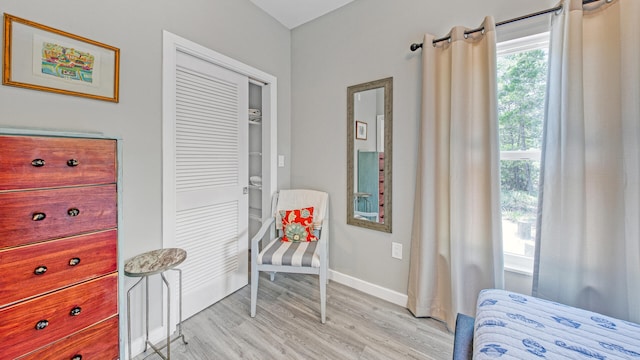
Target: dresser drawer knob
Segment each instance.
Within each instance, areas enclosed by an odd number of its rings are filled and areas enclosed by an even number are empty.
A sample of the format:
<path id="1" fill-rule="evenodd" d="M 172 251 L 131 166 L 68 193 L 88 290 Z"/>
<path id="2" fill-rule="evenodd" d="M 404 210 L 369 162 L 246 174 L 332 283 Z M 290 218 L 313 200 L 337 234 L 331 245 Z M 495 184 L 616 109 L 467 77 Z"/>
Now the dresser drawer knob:
<path id="1" fill-rule="evenodd" d="M 46 320 L 41 320 L 36 324 L 35 329 L 38 330 L 42 330 L 46 328 L 49 324 L 50 323 Z"/>
<path id="2" fill-rule="evenodd" d="M 76 208 L 69 208 L 67 212 L 69 216 L 74 217 L 79 215 L 80 214 L 80 210 Z"/>
<path id="3" fill-rule="evenodd" d="M 70 312 L 70 316 L 78 316 L 81 312 L 81 307 L 77 307 L 73 308 Z"/>
<path id="4" fill-rule="evenodd" d="M 45 164 L 45 160 L 41 159 L 34 159 L 33 161 L 32 159 L 31 165 L 35 167 L 43 167 Z"/>
<path id="5" fill-rule="evenodd" d="M 73 360 L 82 360 L 83 357 L 81 356 L 83 355 L 77 354 L 75 355 L 70 359 Z"/>
<path id="6" fill-rule="evenodd" d="M 80 258 L 75 257 L 75 258 L 70 259 L 69 262 L 69 266 L 75 266 L 79 264 L 80 262 Z"/>
<path id="7" fill-rule="evenodd" d="M 47 268 L 46 266 L 39 266 L 34 270 L 34 274 L 37 275 L 42 275 L 46 273 L 48 269 Z"/>
<path id="8" fill-rule="evenodd" d="M 32 214 L 32 220 L 35 221 L 41 221 L 45 219 L 46 218 L 46 214 L 45 213 L 37 212 Z"/>
<path id="9" fill-rule="evenodd" d="M 74 167 L 79 165 L 79 161 L 76 159 L 70 159 L 67 161 L 67 165 L 70 167 Z"/>

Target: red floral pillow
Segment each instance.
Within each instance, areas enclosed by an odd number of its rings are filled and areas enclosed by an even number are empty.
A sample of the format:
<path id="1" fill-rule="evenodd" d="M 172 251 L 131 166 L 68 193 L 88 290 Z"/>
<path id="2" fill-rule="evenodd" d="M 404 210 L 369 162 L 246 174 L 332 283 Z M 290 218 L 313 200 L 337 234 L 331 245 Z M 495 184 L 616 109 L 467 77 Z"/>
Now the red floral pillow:
<path id="1" fill-rule="evenodd" d="M 313 233 L 313 215 L 314 207 L 309 207 L 307 208 L 292 210 L 280 210 L 280 215 L 282 218 L 282 226 L 283 232 L 282 241 L 291 242 L 317 241 L 317 237 Z"/>

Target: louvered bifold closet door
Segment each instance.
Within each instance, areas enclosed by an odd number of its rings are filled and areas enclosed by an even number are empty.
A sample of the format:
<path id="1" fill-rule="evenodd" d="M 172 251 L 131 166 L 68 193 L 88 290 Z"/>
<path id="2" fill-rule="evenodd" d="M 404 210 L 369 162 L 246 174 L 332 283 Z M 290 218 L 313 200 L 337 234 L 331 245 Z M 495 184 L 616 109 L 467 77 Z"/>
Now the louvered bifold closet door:
<path id="1" fill-rule="evenodd" d="M 177 52 L 176 82 L 175 157 L 175 180 L 176 202 L 175 226 L 176 246 L 187 250 L 188 257 L 183 266 L 183 309 L 185 318 L 203 309 L 247 284 L 248 260 L 248 197 L 245 192 L 248 179 L 248 78 L 187 54 Z"/>

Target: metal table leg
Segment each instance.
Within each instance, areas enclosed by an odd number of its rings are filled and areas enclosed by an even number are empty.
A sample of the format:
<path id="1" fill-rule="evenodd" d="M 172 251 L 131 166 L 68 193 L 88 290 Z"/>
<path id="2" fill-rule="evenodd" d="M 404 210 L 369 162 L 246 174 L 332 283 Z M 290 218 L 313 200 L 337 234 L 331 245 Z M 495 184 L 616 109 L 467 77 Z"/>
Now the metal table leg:
<path id="1" fill-rule="evenodd" d="M 146 313 L 146 324 L 147 324 L 145 344 L 145 352 L 148 346 L 164 360 L 171 360 L 171 343 L 181 338 L 184 345 L 188 344 L 184 335 L 182 332 L 182 273 L 181 269 L 169 269 L 171 270 L 178 271 L 179 275 L 179 319 L 177 324 L 178 332 L 178 336 L 171 340 L 171 331 L 170 327 L 171 319 L 171 288 L 170 283 L 165 276 L 164 273 L 160 273 L 162 280 L 167 289 L 167 321 L 166 325 L 167 327 L 166 344 L 160 347 L 157 347 L 149 341 L 148 332 L 149 324 L 148 310 Z M 146 304 L 148 309 L 148 291 L 147 289 L 146 298 Z M 161 352 L 166 347 L 166 355 Z"/>
<path id="2" fill-rule="evenodd" d="M 127 292 L 127 323 L 128 329 L 127 327 L 128 333 L 128 351 L 129 359 L 132 359 L 131 340 L 131 302 L 130 298 L 131 296 L 131 292 L 143 279 L 144 278 L 140 278 Z"/>

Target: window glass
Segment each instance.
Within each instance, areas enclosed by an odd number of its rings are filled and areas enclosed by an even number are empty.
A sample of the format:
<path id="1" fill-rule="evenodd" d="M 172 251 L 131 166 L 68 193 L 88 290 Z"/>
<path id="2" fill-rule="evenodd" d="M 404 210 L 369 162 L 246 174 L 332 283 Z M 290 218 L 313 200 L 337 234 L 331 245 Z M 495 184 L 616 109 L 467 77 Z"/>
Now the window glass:
<path id="1" fill-rule="evenodd" d="M 535 247 L 536 225 L 540 168 L 540 151 L 542 143 L 542 135 L 547 74 L 548 33 L 518 39 L 498 44 L 497 69 L 499 126 L 501 186 L 501 198 L 503 241 L 506 269 L 528 273 L 532 272 Z"/>

